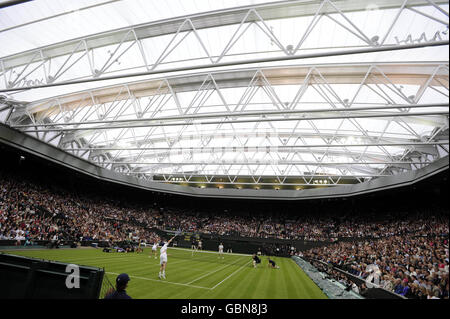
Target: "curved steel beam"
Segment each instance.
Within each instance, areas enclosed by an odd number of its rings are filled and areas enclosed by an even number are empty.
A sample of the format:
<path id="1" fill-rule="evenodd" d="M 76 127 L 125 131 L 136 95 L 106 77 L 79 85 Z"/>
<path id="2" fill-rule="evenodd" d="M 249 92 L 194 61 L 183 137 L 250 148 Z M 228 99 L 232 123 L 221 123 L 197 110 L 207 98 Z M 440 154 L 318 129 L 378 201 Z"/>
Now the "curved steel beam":
<path id="1" fill-rule="evenodd" d="M 239 137 L 258 138 L 277 138 L 296 141 L 301 138 L 308 138 L 323 139 L 331 141 L 343 139 L 358 136 L 359 140 L 367 142 L 363 145 L 371 144 L 378 145 L 386 145 L 392 143 L 396 146 L 407 145 L 412 142 L 417 144 L 417 141 L 410 138 L 394 137 L 379 137 L 382 133 L 382 131 L 367 132 L 374 135 L 372 136 L 359 135 L 361 132 L 357 130 L 350 130 L 335 132 L 337 130 L 329 129 L 321 130 L 321 136 L 318 136 L 316 132 L 311 127 L 310 132 L 305 130 L 301 132 L 289 130 L 279 130 L 275 133 L 273 130 L 268 131 L 264 130 L 260 130 L 255 132 L 250 132 L 245 130 L 225 131 L 218 133 L 215 131 L 204 131 L 202 135 L 207 138 L 223 139 Z M 145 150 L 144 145 L 159 143 L 167 143 L 167 135 L 156 133 L 149 136 L 137 136 L 129 141 L 141 150 Z M 86 146 L 80 150 L 99 149 L 113 150 L 116 148 L 119 150 L 124 148 L 119 146 L 112 140 L 105 140 L 104 145 L 94 146 L 96 145 Z M 188 132 L 176 138 L 175 142 L 190 141 L 200 140 L 201 136 L 197 133 L 193 134 Z M 61 144 L 67 143 L 76 140 L 82 139 L 84 135 L 74 132 L 63 135 Z M 299 145 L 295 145 L 295 147 L 321 147 L 321 145 L 313 145 L 309 146 Z M 401 136 L 403 134 L 395 134 Z M 351 147 L 351 144 L 346 145 Z"/>
<path id="2" fill-rule="evenodd" d="M 182 67 L 152 71 L 139 72 L 133 73 L 110 76 L 100 77 L 78 80 L 72 80 L 58 83 L 42 84 L 10 88 L 4 89 L 0 89 L 0 93 L 24 91 L 34 89 L 54 87 L 103 81 L 127 78 L 132 78 L 160 74 L 166 74 L 187 71 L 206 69 L 216 69 L 226 67 L 235 67 L 239 65 L 261 64 L 273 62 L 277 62 L 327 57 L 349 55 L 374 53 L 392 51 L 414 49 L 449 45 L 449 41 L 436 41 L 434 42 L 427 42 L 399 45 L 390 45 L 379 47 L 374 47 L 359 49 L 330 51 L 326 52 L 319 52 L 306 54 L 285 56 L 281 57 L 265 58 L 244 60 L 238 61 L 199 65 L 194 66 L 190 65 Z"/>
<path id="3" fill-rule="evenodd" d="M 190 31 L 189 25 L 185 25 L 185 20 L 190 20 L 197 30 L 237 24 L 241 23 L 251 10 L 256 10 L 260 17 L 265 20 L 280 19 L 314 15 L 323 1 L 312 1 L 298 0 L 296 1 L 280 1 L 264 4 L 243 6 L 234 8 L 214 11 L 166 19 L 104 32 L 66 41 L 3 57 L 1 59 L 5 68 L 11 68 L 27 64 L 32 59 L 36 52 L 40 52 L 48 59 L 84 51 L 83 47 L 73 50 L 80 41 L 85 41 L 88 48 L 93 49 L 118 44 L 125 39 L 129 41 L 134 40 L 134 35 L 129 33 L 132 29 L 138 39 L 146 39 L 151 37 L 174 34 L 178 31 Z M 370 8 L 385 9 L 400 8 L 405 0 L 362 0 L 358 1 L 344 0 L 334 0 L 333 3 L 337 5 L 342 12 L 350 12 L 366 10 Z M 431 5 L 427 0 L 407 0 L 406 8 L 426 6 Z M 321 14 L 337 13 L 336 9 L 329 5 L 323 5 Z M 257 15 L 249 15 L 245 21 L 251 23 L 259 20 Z M 435 0 L 435 4 L 445 4 L 449 1 L 441 0 Z"/>
<path id="4" fill-rule="evenodd" d="M 449 79 L 448 62 L 441 63 L 374 63 L 334 64 L 323 64 L 302 66 L 294 65 L 279 67 L 250 68 L 167 77 L 104 87 L 55 97 L 30 103 L 25 107 L 27 112 L 31 114 L 45 112 L 46 116 L 57 114 L 62 111 L 69 111 L 77 108 L 90 107 L 100 104 L 105 104 L 132 99 L 166 95 L 170 96 L 180 93 L 197 91 L 201 89 L 216 91 L 223 89 L 248 87 L 250 85 L 262 85 L 264 80 L 266 86 L 298 85 L 298 87 L 323 84 L 323 79 L 329 84 L 380 85 L 383 81 L 397 85 L 422 85 L 428 81 L 428 86 L 449 88 Z"/>

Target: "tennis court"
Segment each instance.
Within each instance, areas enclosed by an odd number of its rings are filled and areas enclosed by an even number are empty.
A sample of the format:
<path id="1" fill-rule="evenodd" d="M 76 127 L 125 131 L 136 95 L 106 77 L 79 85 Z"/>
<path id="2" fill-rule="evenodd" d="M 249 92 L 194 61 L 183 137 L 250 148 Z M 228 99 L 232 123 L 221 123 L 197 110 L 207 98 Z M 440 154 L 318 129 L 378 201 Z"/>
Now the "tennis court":
<path id="1" fill-rule="evenodd" d="M 168 264 L 166 270 L 166 280 L 158 278 L 159 266 L 159 258 L 149 257 L 151 248 L 146 248 L 143 253 L 104 253 L 102 249 L 88 248 L 72 249 L 36 250 L 32 249 L 7 251 L 11 254 L 84 265 L 100 267 L 105 268 L 104 291 L 113 284 L 117 275 L 124 272 L 128 273 L 131 279 L 126 292 L 134 298 L 159 299 L 209 299 L 308 299 L 327 298 L 324 294 L 298 266 L 291 258 L 272 257 L 281 269 L 272 269 L 267 266 L 267 257 L 263 256 L 261 264 L 255 269 L 252 264 L 250 255 L 236 254 L 225 254 L 221 259 L 217 252 L 195 252 L 193 255 L 191 249 L 169 248 L 168 253 Z"/>

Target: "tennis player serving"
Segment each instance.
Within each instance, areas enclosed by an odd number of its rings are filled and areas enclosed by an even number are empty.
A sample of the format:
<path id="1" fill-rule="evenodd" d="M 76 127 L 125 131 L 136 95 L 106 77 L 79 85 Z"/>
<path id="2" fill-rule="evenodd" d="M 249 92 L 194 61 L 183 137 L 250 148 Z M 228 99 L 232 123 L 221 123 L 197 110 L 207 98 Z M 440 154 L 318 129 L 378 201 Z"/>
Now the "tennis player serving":
<path id="1" fill-rule="evenodd" d="M 159 279 L 164 278 L 162 279 L 166 279 L 165 275 L 165 271 L 167 264 L 167 260 L 168 260 L 167 256 L 167 252 L 168 246 L 177 235 L 174 235 L 169 241 L 165 242 L 161 249 L 160 250 L 160 266 Z"/>

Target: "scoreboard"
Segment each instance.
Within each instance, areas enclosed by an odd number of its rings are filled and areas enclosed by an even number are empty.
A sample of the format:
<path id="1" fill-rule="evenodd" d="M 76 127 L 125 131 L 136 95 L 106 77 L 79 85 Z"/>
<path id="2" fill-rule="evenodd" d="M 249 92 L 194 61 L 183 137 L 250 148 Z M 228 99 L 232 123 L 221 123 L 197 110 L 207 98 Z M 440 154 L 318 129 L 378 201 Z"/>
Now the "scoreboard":
<path id="1" fill-rule="evenodd" d="M 190 232 L 188 233 L 184 233 L 184 240 L 190 242 L 192 238 L 195 238 L 196 240 L 200 239 L 200 238 L 199 234 L 195 234 L 195 233 Z"/>
<path id="2" fill-rule="evenodd" d="M 200 239 L 200 235 L 196 233 L 192 232 L 183 232 L 180 234 L 179 232 L 179 237 L 176 239 L 179 241 L 183 241 L 187 244 L 190 244 L 192 240 L 193 239 L 198 240 Z M 170 235 L 176 235 L 177 232 L 172 230 L 166 230 L 165 232 Z"/>

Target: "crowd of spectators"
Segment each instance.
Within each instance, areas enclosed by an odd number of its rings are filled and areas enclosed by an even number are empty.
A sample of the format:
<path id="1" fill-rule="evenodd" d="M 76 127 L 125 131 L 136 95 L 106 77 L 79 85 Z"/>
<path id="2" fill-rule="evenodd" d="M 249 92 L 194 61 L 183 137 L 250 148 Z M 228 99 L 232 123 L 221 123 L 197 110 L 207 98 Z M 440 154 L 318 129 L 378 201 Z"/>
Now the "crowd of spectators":
<path id="1" fill-rule="evenodd" d="M 61 238 L 75 238 L 83 240 L 145 240 L 150 241 L 156 239 L 156 234 L 149 231 L 152 227 L 164 230 L 177 230 L 222 236 L 240 236 L 244 237 L 331 242 L 347 238 L 387 238 L 409 234 L 426 235 L 431 231 L 438 232 L 448 232 L 448 212 L 434 210 L 432 215 L 427 211 L 420 210 L 391 213 L 356 214 L 352 213 L 332 212 L 319 215 L 303 213 L 295 214 L 248 212 L 209 211 L 205 209 L 182 209 L 170 207 L 161 207 L 156 203 L 150 206 L 94 195 L 79 195 L 75 192 L 40 184 L 39 182 L 4 175 L 0 180 L 0 239 L 20 239 L 49 240 L 55 235 Z"/>
<path id="2" fill-rule="evenodd" d="M 331 264 L 327 264 L 314 259 L 310 259 L 309 261 L 311 265 L 312 265 L 319 271 L 324 274 L 326 274 L 324 278 L 339 282 L 343 286 L 344 286 L 346 290 L 351 290 L 360 295 L 363 291 L 359 288 L 362 286 L 359 282 L 357 285 L 356 281 L 351 278 L 344 273 L 338 271 L 333 268 Z"/>
<path id="3" fill-rule="evenodd" d="M 68 193 L 62 190 L 53 189 L 31 182 L 2 176 L 0 180 L 0 240 L 8 240 L 25 241 L 26 245 L 40 240 L 51 241 L 76 241 L 91 240 L 116 242 L 127 241 L 146 241 L 150 243 L 159 240 L 157 234 L 148 229 L 156 221 L 150 216 L 146 216 L 143 210 L 135 207 L 127 207 L 121 206 L 111 200 L 85 197 L 79 198 L 72 193 Z"/>
<path id="4" fill-rule="evenodd" d="M 191 212 L 175 211 L 165 213 L 162 226 L 167 229 L 180 229 L 186 231 L 222 235 L 235 235 L 244 237 L 269 238 L 293 240 L 318 241 L 334 242 L 343 238 L 380 238 L 406 234 L 427 235 L 430 230 L 437 231 L 445 231 L 448 227 L 448 216 L 445 211 L 434 211 L 434 215 L 430 216 L 429 212 L 425 211 L 408 212 L 392 214 L 387 213 L 361 216 L 355 215 L 342 215 L 337 218 L 333 212 L 323 217 L 305 214 L 300 214 L 296 216 L 289 215 L 285 216 L 281 214 L 275 217 L 256 213 L 250 216 L 232 215 L 227 213 L 213 214 L 209 212 Z"/>
<path id="5" fill-rule="evenodd" d="M 449 299 L 449 236 L 448 224 L 446 229 L 438 228 L 429 231 L 426 236 L 407 234 L 400 236 L 393 236 L 369 241 L 349 242 L 341 242 L 321 247 L 311 249 L 303 253 L 306 258 L 312 261 L 320 261 L 345 271 L 374 285 L 413 299 Z M 347 286 L 351 276 L 346 276 L 339 272 L 327 269 L 327 273 Z"/>

